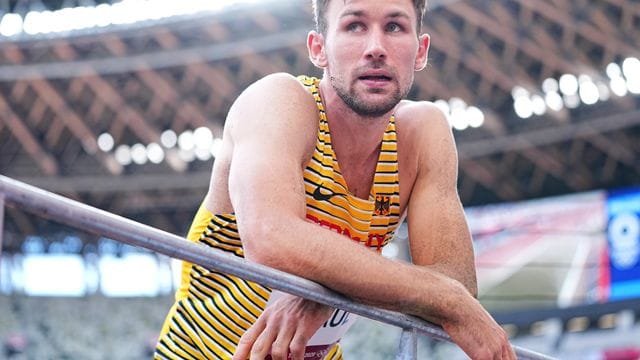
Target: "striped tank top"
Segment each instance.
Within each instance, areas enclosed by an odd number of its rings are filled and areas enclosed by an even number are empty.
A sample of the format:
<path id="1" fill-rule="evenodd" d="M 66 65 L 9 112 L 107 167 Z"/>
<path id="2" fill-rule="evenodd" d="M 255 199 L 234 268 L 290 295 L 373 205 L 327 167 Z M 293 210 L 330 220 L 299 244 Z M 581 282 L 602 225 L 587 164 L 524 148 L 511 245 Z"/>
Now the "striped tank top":
<path id="1" fill-rule="evenodd" d="M 391 117 L 383 136 L 372 187 L 368 199 L 361 199 L 351 194 L 343 177 L 331 144 L 331 134 L 318 87 L 319 79 L 301 76 L 297 79 L 304 85 L 315 99 L 320 114 L 315 152 L 304 171 L 304 183 L 306 195 L 306 216 L 308 220 L 380 252 L 391 239 L 399 222 L 399 182 L 395 118 Z M 211 271 L 195 264 L 183 262 L 181 285 L 176 294 L 176 300 L 165 321 L 154 354 L 154 359 L 230 359 L 242 335 L 258 318 L 266 306 L 272 291 L 265 286 L 216 271 Z M 188 239 L 229 253 L 234 256 L 245 257 L 234 214 L 211 214 L 201 205 L 189 231 Z M 309 352 L 305 359 L 342 359 L 342 354 L 339 344 L 333 344 L 325 350 Z"/>

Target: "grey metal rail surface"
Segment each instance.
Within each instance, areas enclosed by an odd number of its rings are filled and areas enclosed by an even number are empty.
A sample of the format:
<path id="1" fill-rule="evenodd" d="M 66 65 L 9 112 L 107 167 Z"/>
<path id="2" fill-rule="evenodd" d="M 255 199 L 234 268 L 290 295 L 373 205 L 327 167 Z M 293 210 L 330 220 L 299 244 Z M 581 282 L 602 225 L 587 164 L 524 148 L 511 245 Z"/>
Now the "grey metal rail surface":
<path id="1" fill-rule="evenodd" d="M 10 205 L 54 221 L 60 222 L 82 230 L 132 245 L 142 247 L 171 257 L 180 259 L 259 283 L 263 285 L 395 326 L 403 328 L 397 359 L 416 359 L 416 333 L 420 332 L 436 339 L 451 342 L 450 338 L 440 327 L 415 317 L 357 303 L 314 282 L 274 269 L 239 258 L 214 249 L 196 244 L 178 236 L 78 202 L 0 175 L 0 215 L 3 215 L 4 205 Z M 518 358 L 535 360 L 552 358 L 533 351 L 513 346 Z M 2 242 L 2 217 L 0 217 L 0 245 Z"/>

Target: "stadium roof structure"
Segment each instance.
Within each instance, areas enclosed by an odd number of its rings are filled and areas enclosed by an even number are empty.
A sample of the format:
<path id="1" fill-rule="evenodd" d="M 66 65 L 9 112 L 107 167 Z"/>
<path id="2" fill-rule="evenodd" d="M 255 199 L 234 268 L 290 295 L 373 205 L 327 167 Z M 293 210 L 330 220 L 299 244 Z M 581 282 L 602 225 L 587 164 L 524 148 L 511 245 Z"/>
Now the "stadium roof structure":
<path id="1" fill-rule="evenodd" d="M 266 74 L 283 71 L 295 74 L 321 75 L 309 62 L 304 38 L 313 25 L 309 0 L 290 0 L 232 6 L 227 9 L 124 24 L 110 24 L 60 32 L 16 33 L 0 37 L 0 173 L 177 234 L 183 234 L 208 187 L 209 174 L 229 106 L 246 86 Z M 527 199 L 575 192 L 631 186 L 640 183 L 640 84 L 640 8 L 635 0 L 497 0 L 491 1 L 432 0 L 423 27 L 431 36 L 430 66 L 418 74 L 409 98 L 436 101 L 450 116 L 460 155 L 459 193 L 465 206 Z M 16 210 L 8 210 L 5 223 L 8 233 L 33 234 L 45 224 Z M 0 1 L 0 9 L 28 13 L 24 1 Z M 4 245 L 6 251 L 18 251 L 20 239 L 7 235 Z M 83 1 L 69 2 L 41 2 L 44 4 L 83 5 Z"/>

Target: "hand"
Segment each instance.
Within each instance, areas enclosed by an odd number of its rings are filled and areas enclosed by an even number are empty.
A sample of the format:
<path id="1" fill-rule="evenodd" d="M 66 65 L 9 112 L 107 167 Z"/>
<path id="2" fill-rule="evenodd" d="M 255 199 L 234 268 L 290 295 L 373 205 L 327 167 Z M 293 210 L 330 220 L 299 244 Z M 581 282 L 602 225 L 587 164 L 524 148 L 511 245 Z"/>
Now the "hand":
<path id="1" fill-rule="evenodd" d="M 303 360 L 306 346 L 309 340 L 314 334 L 329 318 L 335 309 L 324 305 L 292 295 L 285 294 L 266 308 L 257 320 L 242 336 L 232 360 L 244 360 L 248 357 L 252 360 L 256 359 L 264 360 L 269 352 L 274 360 L 285 360 L 290 352 L 292 360 Z"/>
<path id="2" fill-rule="evenodd" d="M 495 321 L 487 311 L 482 306 L 478 301 L 469 295 L 467 301 L 458 302 L 461 311 L 456 311 L 455 319 L 451 321 L 444 321 L 442 324 L 443 329 L 448 333 L 456 344 L 473 360 L 498 359 L 515 360 L 517 358 L 506 333 Z"/>

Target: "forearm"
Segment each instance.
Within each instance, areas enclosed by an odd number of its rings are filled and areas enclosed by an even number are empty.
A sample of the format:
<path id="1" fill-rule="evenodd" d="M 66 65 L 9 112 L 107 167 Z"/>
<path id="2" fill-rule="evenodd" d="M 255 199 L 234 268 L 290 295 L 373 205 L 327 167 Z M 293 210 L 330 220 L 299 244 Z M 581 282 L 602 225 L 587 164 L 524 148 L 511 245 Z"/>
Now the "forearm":
<path id="1" fill-rule="evenodd" d="M 361 302 L 422 317 L 437 323 L 454 316 L 455 304 L 468 294 L 460 283 L 431 269 L 387 259 L 343 236 L 301 220 L 289 223 L 286 229 L 272 229 L 267 233 L 278 234 L 274 236 L 267 235 L 258 240 L 264 246 L 251 246 L 244 251 L 248 259 L 315 281 Z M 299 234 L 305 234 L 303 239 Z"/>

